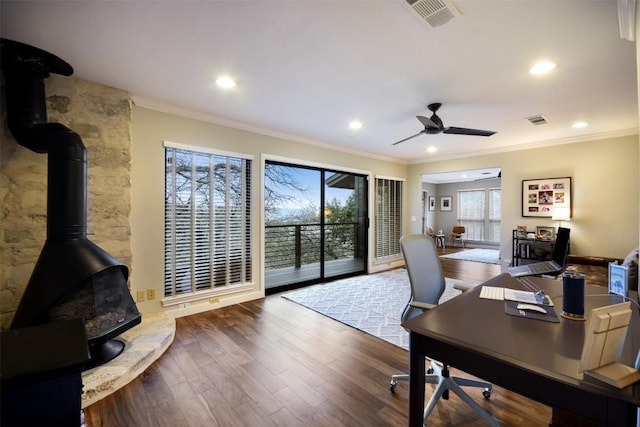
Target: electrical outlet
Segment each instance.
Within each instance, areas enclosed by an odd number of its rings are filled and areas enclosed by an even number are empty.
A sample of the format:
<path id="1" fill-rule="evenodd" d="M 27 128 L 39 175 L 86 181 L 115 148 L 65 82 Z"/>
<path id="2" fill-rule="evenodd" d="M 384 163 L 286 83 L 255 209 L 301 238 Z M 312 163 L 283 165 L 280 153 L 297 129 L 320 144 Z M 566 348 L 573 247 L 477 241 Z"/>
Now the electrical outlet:
<path id="1" fill-rule="evenodd" d="M 138 290 L 140 291 L 137 291 L 137 302 L 141 302 L 145 300 L 145 293 L 146 292 Z"/>
<path id="2" fill-rule="evenodd" d="M 155 299 L 155 289 L 147 289 L 147 298 L 148 300 L 152 300 Z"/>

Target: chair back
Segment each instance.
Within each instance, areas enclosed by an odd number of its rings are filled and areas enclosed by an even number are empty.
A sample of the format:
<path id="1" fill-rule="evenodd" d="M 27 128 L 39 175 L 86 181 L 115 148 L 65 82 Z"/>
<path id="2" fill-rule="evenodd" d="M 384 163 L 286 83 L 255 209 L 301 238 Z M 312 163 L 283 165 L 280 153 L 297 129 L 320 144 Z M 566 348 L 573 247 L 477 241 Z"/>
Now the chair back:
<path id="1" fill-rule="evenodd" d="M 433 304 L 437 304 L 445 290 L 445 280 L 441 265 L 433 239 L 425 235 L 419 234 L 410 234 L 400 238 L 400 244 L 411 286 L 411 298 L 409 302 L 416 301 Z M 424 312 L 407 304 L 402 315 L 403 322 L 412 318 Z"/>
<path id="2" fill-rule="evenodd" d="M 454 226 L 453 229 L 453 233 L 456 234 L 464 234 L 466 230 L 464 226 Z"/>
<path id="3" fill-rule="evenodd" d="M 569 244 L 570 229 L 567 228 L 559 227 L 557 232 L 556 239 L 554 246 L 553 255 L 552 259 L 564 269 L 566 267 L 568 254 Z"/>

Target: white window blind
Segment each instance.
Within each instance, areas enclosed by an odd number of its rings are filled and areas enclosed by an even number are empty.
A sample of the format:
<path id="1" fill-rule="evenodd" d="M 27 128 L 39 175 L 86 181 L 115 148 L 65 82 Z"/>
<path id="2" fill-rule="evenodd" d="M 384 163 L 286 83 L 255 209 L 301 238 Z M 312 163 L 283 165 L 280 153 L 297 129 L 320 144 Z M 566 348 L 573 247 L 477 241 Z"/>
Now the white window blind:
<path id="1" fill-rule="evenodd" d="M 165 147 L 165 297 L 169 297 L 244 284 L 252 281 L 251 260 L 251 216 L 250 205 L 251 159 L 200 152 L 174 147 Z"/>
<path id="2" fill-rule="evenodd" d="M 403 182 L 399 180 L 375 177 L 375 192 L 376 196 L 375 209 L 375 227 L 374 231 L 375 239 L 375 259 L 392 258 L 396 258 L 401 256 L 399 241 L 402 234 L 402 216 Z"/>
<path id="3" fill-rule="evenodd" d="M 489 190 L 489 231 L 488 240 L 494 242 L 500 242 L 501 213 L 501 188 L 493 188 Z"/>
<path id="4" fill-rule="evenodd" d="M 485 232 L 485 190 L 458 190 L 458 223 L 465 227 L 465 239 L 480 241 L 484 240 Z"/>
<path id="5" fill-rule="evenodd" d="M 488 189 L 480 189 L 458 190 L 458 224 L 465 226 L 465 239 L 477 241 L 496 242 L 500 242 L 501 208 L 501 192 L 500 188 L 492 188 Z"/>

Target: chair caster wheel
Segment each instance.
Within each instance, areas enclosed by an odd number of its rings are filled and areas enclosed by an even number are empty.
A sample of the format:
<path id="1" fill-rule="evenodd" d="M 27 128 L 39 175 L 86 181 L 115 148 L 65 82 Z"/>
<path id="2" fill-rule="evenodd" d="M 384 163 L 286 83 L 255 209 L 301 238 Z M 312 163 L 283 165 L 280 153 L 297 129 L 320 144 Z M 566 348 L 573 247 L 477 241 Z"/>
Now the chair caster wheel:
<path id="1" fill-rule="evenodd" d="M 487 388 L 487 389 L 484 390 L 483 393 L 482 393 L 485 399 L 490 399 L 491 395 L 491 390 Z"/>
<path id="2" fill-rule="evenodd" d="M 391 381 L 389 385 L 389 389 L 392 394 L 394 394 L 397 383 L 396 381 Z"/>

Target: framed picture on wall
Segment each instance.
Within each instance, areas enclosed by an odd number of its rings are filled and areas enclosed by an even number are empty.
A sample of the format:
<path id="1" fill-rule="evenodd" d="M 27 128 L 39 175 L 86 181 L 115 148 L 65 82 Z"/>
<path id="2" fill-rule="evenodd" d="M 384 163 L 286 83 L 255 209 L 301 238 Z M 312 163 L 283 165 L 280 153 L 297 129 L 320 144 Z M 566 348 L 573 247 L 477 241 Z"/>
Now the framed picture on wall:
<path id="1" fill-rule="evenodd" d="M 440 211 L 451 211 L 452 209 L 452 197 L 450 196 L 442 196 L 444 197 L 440 197 Z"/>
<path id="2" fill-rule="evenodd" d="M 556 207 L 571 208 L 571 177 L 562 177 L 560 178 L 550 178 L 530 180 L 522 180 L 522 217 L 546 217 L 551 218 Z"/>
<path id="3" fill-rule="evenodd" d="M 428 201 L 429 211 L 434 211 L 435 209 L 435 197 L 433 196 L 429 196 Z"/>

